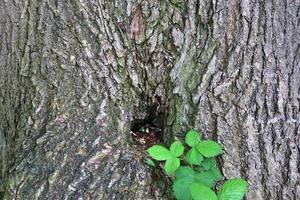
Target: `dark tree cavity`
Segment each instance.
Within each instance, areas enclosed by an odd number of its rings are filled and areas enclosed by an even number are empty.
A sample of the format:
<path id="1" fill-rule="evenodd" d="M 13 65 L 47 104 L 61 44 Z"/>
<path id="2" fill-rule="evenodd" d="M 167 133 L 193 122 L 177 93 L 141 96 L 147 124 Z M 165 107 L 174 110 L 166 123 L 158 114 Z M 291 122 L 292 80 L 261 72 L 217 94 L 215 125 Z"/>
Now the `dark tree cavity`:
<path id="1" fill-rule="evenodd" d="M 154 181 L 158 178 L 142 161 L 145 156 L 144 148 L 132 140 L 131 129 L 136 119 L 148 120 L 150 109 L 152 126 L 162 129 L 160 136 L 166 145 L 176 136 L 181 138 L 186 130 L 192 128 L 200 130 L 206 137 L 215 139 L 223 145 L 223 152 L 220 161 L 225 178 L 242 177 L 248 180 L 249 188 L 246 200 L 300 200 L 300 24 L 299 20 L 300 0 L 93 0 L 0 0 L 0 179 L 0 198 L 7 200 L 14 199 L 26 200 L 43 199 L 108 199 L 171 199 L 168 181 Z"/>

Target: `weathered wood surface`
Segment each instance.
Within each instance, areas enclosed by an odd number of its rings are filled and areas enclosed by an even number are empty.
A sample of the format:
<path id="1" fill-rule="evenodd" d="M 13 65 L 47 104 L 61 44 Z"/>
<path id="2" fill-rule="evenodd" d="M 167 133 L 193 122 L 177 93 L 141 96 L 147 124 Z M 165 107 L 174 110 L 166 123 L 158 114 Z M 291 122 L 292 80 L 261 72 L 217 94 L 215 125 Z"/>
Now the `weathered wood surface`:
<path id="1" fill-rule="evenodd" d="M 170 198 L 159 189 L 154 196 L 150 169 L 142 163 L 143 150 L 133 144 L 130 137 L 130 126 L 134 118 L 143 118 L 150 107 L 166 113 L 161 120 L 165 121 L 164 137 L 166 142 L 170 142 L 173 135 L 191 128 L 199 129 L 208 137 L 216 139 L 223 145 L 224 151 L 221 161 L 224 177 L 245 177 L 250 184 L 246 199 L 300 200 L 300 49 L 299 0 L 218 0 L 173 0 L 167 1 L 149 0 L 139 1 L 121 0 L 110 1 L 98 0 L 0 0 L 0 98 L 1 195 L 5 199 L 165 199 Z"/>

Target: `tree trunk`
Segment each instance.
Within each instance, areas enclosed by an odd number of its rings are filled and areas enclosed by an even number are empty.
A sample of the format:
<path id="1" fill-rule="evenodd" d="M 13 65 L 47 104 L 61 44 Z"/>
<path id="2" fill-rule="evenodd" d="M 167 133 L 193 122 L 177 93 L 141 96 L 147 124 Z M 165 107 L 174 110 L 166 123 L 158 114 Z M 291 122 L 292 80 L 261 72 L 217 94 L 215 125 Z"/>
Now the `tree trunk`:
<path id="1" fill-rule="evenodd" d="M 0 0 L 0 90 L 0 135 L 1 161 L 0 198 L 11 199 L 171 199 L 169 181 L 157 182 L 152 170 L 142 162 L 145 148 L 133 142 L 130 131 L 136 120 L 149 120 L 164 130 L 161 137 L 166 144 L 172 142 L 174 136 L 181 138 L 186 130 L 191 128 L 200 130 L 207 137 L 216 139 L 222 144 L 223 152 L 220 161 L 225 178 L 240 177 L 246 178 L 250 186 L 245 199 L 300 200 L 300 43 L 299 0 L 218 0 L 172 0 L 168 1 L 92 0 Z"/>

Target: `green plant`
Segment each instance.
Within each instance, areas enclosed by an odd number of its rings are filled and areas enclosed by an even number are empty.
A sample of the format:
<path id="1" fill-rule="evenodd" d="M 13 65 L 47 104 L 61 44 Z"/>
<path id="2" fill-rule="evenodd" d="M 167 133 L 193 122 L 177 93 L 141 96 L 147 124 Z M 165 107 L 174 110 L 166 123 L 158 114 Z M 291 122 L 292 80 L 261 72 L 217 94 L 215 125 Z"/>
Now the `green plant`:
<path id="1" fill-rule="evenodd" d="M 248 185 L 246 181 L 239 178 L 227 180 L 220 188 L 217 194 L 211 189 L 215 187 L 216 182 L 222 180 L 223 176 L 218 168 L 214 157 L 221 154 L 221 147 L 217 142 L 210 140 L 201 140 L 201 136 L 200 133 L 194 130 L 189 130 L 185 137 L 185 142 L 189 148 L 186 154 L 184 154 L 184 145 L 178 140 L 172 143 L 169 149 L 166 148 L 160 145 L 155 145 L 146 150 L 153 159 L 160 161 L 165 161 L 164 169 L 167 175 L 174 177 L 173 189 L 176 199 L 181 200 L 241 200 L 245 193 Z M 149 159 L 147 163 L 151 163 Z"/>

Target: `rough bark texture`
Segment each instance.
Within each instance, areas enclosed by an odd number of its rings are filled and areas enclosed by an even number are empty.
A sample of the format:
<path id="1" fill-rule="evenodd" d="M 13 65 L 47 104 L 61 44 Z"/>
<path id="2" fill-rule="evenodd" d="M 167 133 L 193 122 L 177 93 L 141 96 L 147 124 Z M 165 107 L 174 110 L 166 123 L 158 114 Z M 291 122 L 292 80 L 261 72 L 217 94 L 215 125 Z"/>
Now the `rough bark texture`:
<path id="1" fill-rule="evenodd" d="M 134 119 L 143 119 L 151 109 L 164 120 L 164 140 L 169 143 L 174 135 L 181 137 L 183 132 L 190 128 L 199 129 L 208 137 L 218 140 L 223 146 L 224 152 L 221 159 L 222 171 L 226 178 L 243 177 L 250 183 L 247 199 L 300 200 L 300 43 L 300 0 L 172 0 L 168 1 L 150 0 L 112 0 L 0 0 L 0 90 L 0 103 L 1 184 L 0 195 L 7 199 L 170 199 L 164 188 L 153 192 L 153 182 L 150 169 L 143 164 L 144 150 L 131 141 L 130 128 Z"/>

